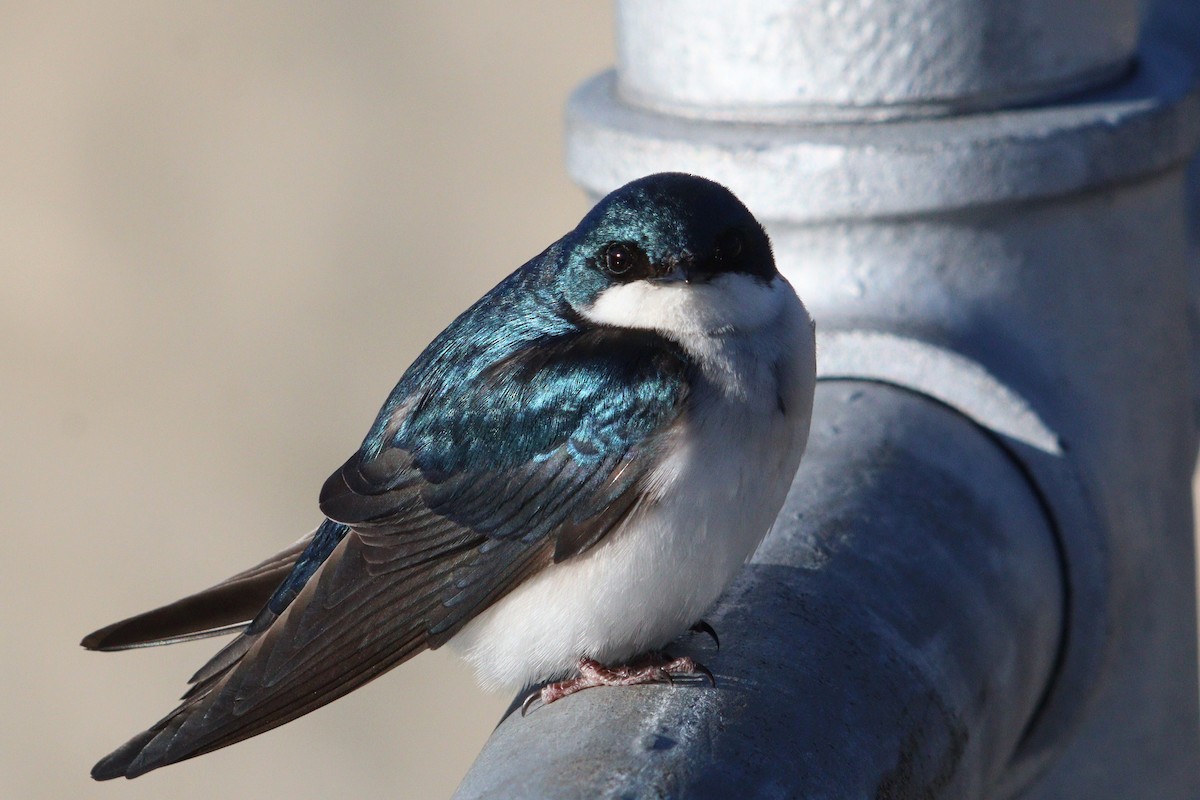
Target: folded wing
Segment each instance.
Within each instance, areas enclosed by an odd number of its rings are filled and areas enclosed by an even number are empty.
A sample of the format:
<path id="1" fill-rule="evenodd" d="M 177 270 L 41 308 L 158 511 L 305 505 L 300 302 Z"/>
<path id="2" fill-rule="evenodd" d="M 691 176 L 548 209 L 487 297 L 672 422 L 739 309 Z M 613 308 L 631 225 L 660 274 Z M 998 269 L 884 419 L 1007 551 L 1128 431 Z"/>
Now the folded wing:
<path id="1" fill-rule="evenodd" d="M 645 480 L 660 460 L 664 443 L 684 413 L 688 364 L 670 344 L 650 333 L 574 330 L 485 365 L 468 363 L 445 367 L 433 380 L 426 363 L 419 390 L 402 380 L 361 449 L 324 485 L 321 509 L 343 532 L 326 558 L 306 575 L 299 563 L 247 630 L 203 669 L 178 709 L 95 765 L 94 778 L 130 777 L 237 742 L 294 719 L 356 688 L 427 647 L 439 647 L 472 618 L 535 571 L 591 548 L 647 499 Z"/>

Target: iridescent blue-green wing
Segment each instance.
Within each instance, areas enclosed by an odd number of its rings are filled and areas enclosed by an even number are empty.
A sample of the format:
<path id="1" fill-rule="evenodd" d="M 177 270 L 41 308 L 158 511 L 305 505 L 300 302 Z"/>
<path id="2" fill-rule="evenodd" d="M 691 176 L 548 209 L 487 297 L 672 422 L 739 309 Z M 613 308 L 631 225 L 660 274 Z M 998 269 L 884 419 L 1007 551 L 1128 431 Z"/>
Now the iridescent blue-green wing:
<path id="1" fill-rule="evenodd" d="M 538 347 L 530 347 L 477 373 L 470 391 L 444 384 L 414 395 L 376 425 L 377 434 L 326 483 L 321 496 L 322 511 L 330 518 L 364 531 L 375 529 L 404 538 L 423 539 L 429 515 L 453 524 L 470 537 L 533 543 L 553 539 L 558 561 L 581 551 L 603 536 L 589 520 L 613 522 L 613 506 L 652 469 L 682 409 L 687 390 L 687 363 L 672 345 L 653 333 L 602 329 L 558 337 Z M 459 544 L 450 538 L 442 546 Z"/>

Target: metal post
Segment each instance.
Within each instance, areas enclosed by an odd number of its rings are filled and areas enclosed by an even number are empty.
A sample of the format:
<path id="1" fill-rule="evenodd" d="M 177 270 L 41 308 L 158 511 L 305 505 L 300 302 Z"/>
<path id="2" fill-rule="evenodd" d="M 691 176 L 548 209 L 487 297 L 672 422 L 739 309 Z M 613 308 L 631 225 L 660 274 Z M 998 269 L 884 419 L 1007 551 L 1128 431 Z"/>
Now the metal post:
<path id="1" fill-rule="evenodd" d="M 1152 37 L 1139 43 L 1135 0 L 924 0 L 903 4 L 773 0 L 734 4 L 711 0 L 618 1 L 618 69 L 584 84 L 569 104 L 568 163 L 574 178 L 596 196 L 643 173 L 672 169 L 705 174 L 731 186 L 769 227 L 780 264 L 818 319 L 821 385 L 809 451 L 776 529 L 710 619 L 722 634 L 722 653 L 697 652 L 718 674 L 718 686 L 589 691 L 524 718 L 506 717 L 464 782 L 458 797 L 1194 798 L 1199 795 L 1195 589 L 1190 482 L 1197 447 L 1183 171 L 1200 135 L 1200 115 L 1189 56 Z"/>

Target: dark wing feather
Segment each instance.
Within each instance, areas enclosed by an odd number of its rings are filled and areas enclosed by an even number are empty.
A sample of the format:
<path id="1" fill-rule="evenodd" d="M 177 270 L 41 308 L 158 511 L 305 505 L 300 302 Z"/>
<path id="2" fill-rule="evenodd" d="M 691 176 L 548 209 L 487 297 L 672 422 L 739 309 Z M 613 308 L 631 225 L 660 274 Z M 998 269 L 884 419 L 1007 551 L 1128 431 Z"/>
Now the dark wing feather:
<path id="1" fill-rule="evenodd" d="M 135 775 L 231 744 L 294 719 L 358 687 L 425 648 L 441 646 L 476 615 L 538 569 L 593 546 L 637 505 L 643 478 L 659 463 L 663 438 L 679 418 L 687 394 L 686 363 L 672 347 L 652 334 L 575 331 L 463 376 L 448 368 L 439 381 L 426 376 L 420 395 L 392 396 L 361 450 L 328 481 L 321 495 L 322 510 L 346 533 L 298 592 L 287 593 L 289 580 L 247 632 L 202 670 L 180 708 L 97 764 L 92 775 L 99 779 Z"/>
<path id="2" fill-rule="evenodd" d="M 207 662 L 189 679 L 189 683 L 196 684 L 181 698 L 187 700 L 200 692 L 204 683 L 234 665 L 249 649 L 253 642 L 273 624 L 337 547 L 350 529 L 326 519 L 308 539 L 307 545 L 294 564 L 293 569 L 277 587 L 266 603 L 243 629 L 242 633 Z"/>
<path id="3" fill-rule="evenodd" d="M 152 769 L 232 744 L 290 721 L 361 686 L 429 645 L 430 630 L 455 615 L 454 606 L 445 604 L 464 590 L 456 588 L 461 570 L 478 570 L 464 603 L 479 603 L 489 592 L 489 586 L 500 585 L 532 571 L 549 559 L 549 547 L 522 548 L 516 559 L 492 559 L 481 565 L 478 553 L 464 553 L 423 570 L 389 574 L 389 580 L 378 580 L 379 568 L 364 556 L 372 549 L 351 533 L 269 630 L 254 640 L 242 660 L 193 689 L 192 697 L 176 711 L 96 765 L 92 776 L 101 780 L 121 776 L 134 777 Z M 510 550 L 520 545 L 507 543 Z"/>
<path id="4" fill-rule="evenodd" d="M 259 612 L 288 575 L 311 539 L 309 535 L 274 556 L 207 589 L 161 607 L 109 625 L 90 634 L 81 641 L 82 646 L 90 650 L 113 651 L 175 643 L 224 634 L 243 629 Z"/>

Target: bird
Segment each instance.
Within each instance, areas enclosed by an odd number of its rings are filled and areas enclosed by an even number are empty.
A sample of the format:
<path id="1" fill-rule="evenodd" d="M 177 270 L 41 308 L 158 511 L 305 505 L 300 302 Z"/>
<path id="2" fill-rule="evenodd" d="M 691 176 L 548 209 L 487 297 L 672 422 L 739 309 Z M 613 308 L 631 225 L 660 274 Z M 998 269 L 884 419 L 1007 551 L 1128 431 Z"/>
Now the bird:
<path id="1" fill-rule="evenodd" d="M 592 686 L 667 682 L 678 674 L 708 672 L 689 658 L 672 659 L 662 648 L 690 628 L 712 630 L 701 620 L 761 542 L 782 506 L 808 439 L 815 383 L 815 326 L 797 294 L 777 267 L 763 226 L 730 190 L 710 179 L 683 173 L 660 173 L 636 179 L 602 198 L 573 229 L 500 282 L 441 332 L 405 371 L 355 453 L 324 483 L 318 499 L 323 520 L 312 533 L 263 562 L 205 590 L 93 632 L 81 644 L 90 650 L 122 650 L 235 633 L 235 637 L 195 673 L 177 708 L 94 765 L 93 779 L 129 778 L 233 744 L 293 720 L 357 688 L 424 650 L 450 644 L 488 689 L 543 687 L 529 695 L 547 704 Z"/>

